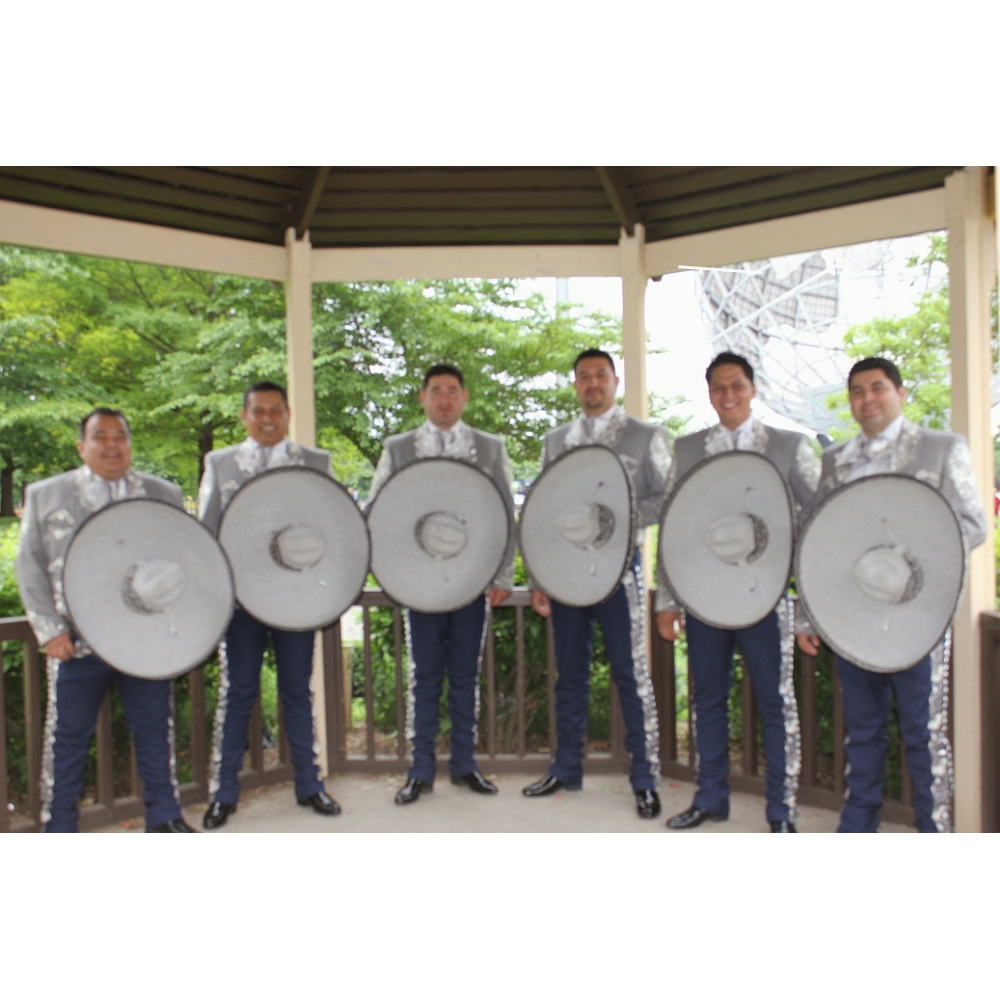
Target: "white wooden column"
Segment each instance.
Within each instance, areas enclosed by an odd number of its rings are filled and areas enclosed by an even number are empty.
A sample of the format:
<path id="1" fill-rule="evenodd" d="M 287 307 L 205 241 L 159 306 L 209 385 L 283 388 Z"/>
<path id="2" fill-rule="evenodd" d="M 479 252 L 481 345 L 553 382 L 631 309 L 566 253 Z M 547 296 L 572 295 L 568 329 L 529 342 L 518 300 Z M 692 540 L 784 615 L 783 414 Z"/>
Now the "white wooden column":
<path id="1" fill-rule="evenodd" d="M 647 419 L 649 411 L 646 384 L 646 332 L 645 328 L 646 252 L 644 228 L 641 224 L 636 224 L 634 236 L 628 236 L 623 230 L 619 241 L 620 269 L 622 284 L 623 350 L 623 365 L 625 377 L 625 409 L 628 414 L 639 419 Z"/>
<path id="2" fill-rule="evenodd" d="M 285 285 L 286 307 L 286 343 L 288 378 L 287 389 L 291 411 L 290 437 L 295 441 L 306 446 L 314 446 L 316 441 L 311 300 L 312 280 L 312 248 L 307 236 L 301 240 L 295 240 L 295 230 L 290 227 L 286 232 L 286 264 Z"/>
<path id="3" fill-rule="evenodd" d="M 630 416 L 644 420 L 648 418 L 649 412 L 646 372 L 645 292 L 647 283 L 645 234 L 643 225 L 637 223 L 633 236 L 628 236 L 623 229 L 619 241 L 620 271 L 622 283 L 623 369 L 625 377 L 624 408 Z M 649 529 L 645 531 L 646 543 L 642 548 L 643 574 L 647 591 L 652 587 L 655 553 L 649 543 Z M 648 661 L 650 636 L 647 628 L 646 641 Z"/>
<path id="4" fill-rule="evenodd" d="M 314 446 L 316 442 L 312 323 L 312 249 L 308 237 L 296 241 L 294 227 L 286 230 L 286 264 L 285 281 L 286 315 L 287 389 L 291 411 L 289 435 L 292 440 L 307 446 Z M 325 685 L 322 633 L 317 631 L 315 638 L 312 675 L 313 707 L 315 738 L 320 747 L 319 762 L 321 773 L 325 776 L 330 773 L 329 749 L 326 738 Z"/>
<path id="5" fill-rule="evenodd" d="M 971 554 L 967 590 L 954 624 L 952 687 L 954 701 L 955 825 L 958 832 L 982 830 L 982 701 L 979 614 L 994 609 L 996 592 L 993 535 L 993 446 L 990 430 L 992 362 L 990 336 L 990 292 L 998 274 L 995 223 L 990 211 L 992 199 L 985 167 L 968 167 L 945 180 L 948 235 L 953 429 L 968 438 L 976 478 L 990 529 L 986 541 Z"/>

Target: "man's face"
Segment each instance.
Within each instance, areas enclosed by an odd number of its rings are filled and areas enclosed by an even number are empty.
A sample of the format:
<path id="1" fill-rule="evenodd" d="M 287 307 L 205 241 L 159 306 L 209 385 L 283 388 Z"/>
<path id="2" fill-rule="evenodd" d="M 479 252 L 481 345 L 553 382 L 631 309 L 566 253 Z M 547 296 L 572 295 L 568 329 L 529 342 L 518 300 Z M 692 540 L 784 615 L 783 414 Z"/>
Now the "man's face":
<path id="1" fill-rule="evenodd" d="M 578 400 L 585 415 L 590 416 L 597 416 L 608 410 L 615 403 L 615 395 L 619 381 L 610 363 L 604 358 L 597 357 L 580 360 L 575 369 L 575 388 Z"/>
<path id="2" fill-rule="evenodd" d="M 432 375 L 424 389 L 420 390 L 420 401 L 427 417 L 435 427 L 441 430 L 448 430 L 458 422 L 468 401 L 468 391 L 464 389 L 456 377 L 449 374 Z"/>
<path id="3" fill-rule="evenodd" d="M 287 436 L 290 410 L 281 393 L 276 391 L 257 391 L 249 393 L 245 407 L 241 411 L 241 420 L 249 436 L 262 447 L 271 447 L 281 442 Z"/>
<path id="4" fill-rule="evenodd" d="M 877 435 L 901 414 L 906 391 L 901 387 L 897 388 L 889 377 L 880 368 L 856 373 L 849 383 L 849 395 L 852 414 L 868 438 Z"/>
<path id="5" fill-rule="evenodd" d="M 77 445 L 79 454 L 86 465 L 97 475 L 106 480 L 112 481 L 120 478 L 128 471 L 131 461 L 131 448 L 129 431 L 125 423 L 120 417 L 96 414 L 90 417 L 84 429 L 84 435 Z"/>
<path id="6" fill-rule="evenodd" d="M 757 393 L 755 387 L 739 364 L 721 364 L 711 372 L 708 389 L 711 403 L 724 427 L 730 430 L 734 430 L 747 420 L 751 413 L 751 402 Z"/>

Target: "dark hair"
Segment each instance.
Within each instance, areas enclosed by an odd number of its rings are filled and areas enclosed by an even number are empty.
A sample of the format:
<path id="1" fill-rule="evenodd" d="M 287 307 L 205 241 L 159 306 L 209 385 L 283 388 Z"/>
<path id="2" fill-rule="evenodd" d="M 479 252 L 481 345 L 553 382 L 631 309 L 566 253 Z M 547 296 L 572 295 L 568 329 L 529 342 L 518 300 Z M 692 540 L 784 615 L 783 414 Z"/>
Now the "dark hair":
<path id="1" fill-rule="evenodd" d="M 885 358 L 875 357 L 867 357 L 855 363 L 849 373 L 847 383 L 849 389 L 855 375 L 865 371 L 880 370 L 889 378 L 897 389 L 902 388 L 902 378 L 896 365 L 891 361 Z"/>
<path id="2" fill-rule="evenodd" d="M 610 354 L 600 349 L 592 348 L 583 351 L 579 354 L 573 364 L 573 373 L 576 374 L 578 364 L 583 360 L 595 358 L 599 358 L 607 361 L 610 366 L 613 373 L 615 372 L 615 366 L 614 361 Z"/>
<path id="3" fill-rule="evenodd" d="M 286 406 L 288 405 L 288 401 L 286 389 L 282 385 L 269 381 L 261 381 L 250 386 L 245 390 L 243 401 L 243 408 L 246 409 L 250 393 L 257 392 L 276 392 L 280 394 Z"/>
<path id="4" fill-rule="evenodd" d="M 705 372 L 706 382 L 711 382 L 711 378 L 715 369 L 723 365 L 736 365 L 742 368 L 743 372 L 753 385 L 754 381 L 754 370 L 746 358 L 741 355 L 731 352 L 721 352 L 713 358 Z"/>
<path id="5" fill-rule="evenodd" d="M 465 389 L 464 379 L 460 370 L 453 365 L 446 363 L 438 363 L 431 366 L 426 372 L 423 379 L 422 388 L 426 389 L 430 379 L 436 376 L 451 376 L 457 379 L 461 387 Z"/>
<path id="6" fill-rule="evenodd" d="M 130 436 L 131 432 L 130 426 L 127 419 L 121 410 L 108 407 L 96 407 L 80 420 L 79 436 L 80 441 L 84 441 L 87 422 L 94 416 L 106 416 L 119 418 L 124 424 Z"/>

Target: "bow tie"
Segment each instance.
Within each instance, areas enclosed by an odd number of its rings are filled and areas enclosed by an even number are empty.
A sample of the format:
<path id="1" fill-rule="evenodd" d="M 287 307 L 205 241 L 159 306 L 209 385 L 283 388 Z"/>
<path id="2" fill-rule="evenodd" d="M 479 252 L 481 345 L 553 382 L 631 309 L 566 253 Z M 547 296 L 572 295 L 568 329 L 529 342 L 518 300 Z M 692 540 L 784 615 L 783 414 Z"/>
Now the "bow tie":
<path id="1" fill-rule="evenodd" d="M 864 442 L 861 449 L 866 459 L 873 461 L 883 457 L 889 453 L 893 447 L 893 442 L 879 436 L 877 436 Z"/>

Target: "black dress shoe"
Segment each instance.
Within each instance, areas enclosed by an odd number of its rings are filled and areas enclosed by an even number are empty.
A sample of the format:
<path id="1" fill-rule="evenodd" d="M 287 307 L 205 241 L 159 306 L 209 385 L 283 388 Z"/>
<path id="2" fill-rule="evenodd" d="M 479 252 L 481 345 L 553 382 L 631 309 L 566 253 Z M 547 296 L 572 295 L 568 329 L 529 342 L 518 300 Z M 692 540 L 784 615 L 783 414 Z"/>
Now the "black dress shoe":
<path id="1" fill-rule="evenodd" d="M 776 820 L 774 821 L 770 821 L 770 829 L 772 833 L 796 833 L 797 829 L 793 823 L 787 820 Z"/>
<path id="2" fill-rule="evenodd" d="M 422 793 L 431 793 L 433 790 L 433 784 L 427 783 L 419 779 L 408 779 L 403 788 L 395 795 L 395 804 L 408 804 L 417 800 Z"/>
<path id="3" fill-rule="evenodd" d="M 339 815 L 341 811 L 341 807 L 338 802 L 331 797 L 324 789 L 305 798 L 297 799 L 299 805 L 312 807 L 313 811 L 319 814 L 328 816 Z"/>
<path id="4" fill-rule="evenodd" d="M 457 785 L 466 785 L 475 792 L 483 794 L 498 794 L 498 787 L 491 782 L 477 769 L 464 775 L 452 778 L 452 784 Z"/>
<path id="5" fill-rule="evenodd" d="M 220 802 L 213 802 L 207 810 L 203 819 L 203 827 L 206 829 L 215 829 L 225 825 L 230 814 L 235 813 L 237 808 L 235 804 Z"/>
<path id="6" fill-rule="evenodd" d="M 690 829 L 698 826 L 707 820 L 719 822 L 727 819 L 729 817 L 710 813 L 699 807 L 692 805 L 689 809 L 667 820 L 666 826 L 673 829 Z"/>
<path id="7" fill-rule="evenodd" d="M 549 774 L 548 774 L 541 779 L 529 785 L 522 789 L 522 793 L 526 796 L 531 797 L 538 797 L 552 794 L 562 789 L 570 791 L 575 791 L 580 790 L 581 785 L 569 785 Z"/>
<path id="8" fill-rule="evenodd" d="M 641 790 L 635 792 L 638 815 L 642 818 L 655 818 L 660 814 L 661 806 L 657 792 L 654 790 Z"/>
<path id="9" fill-rule="evenodd" d="M 197 832 L 181 817 L 155 826 L 146 828 L 146 833 L 193 833 Z"/>

